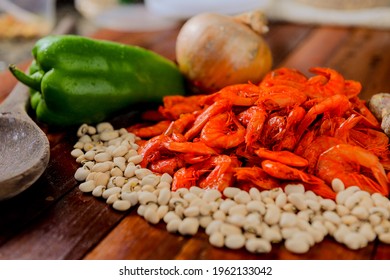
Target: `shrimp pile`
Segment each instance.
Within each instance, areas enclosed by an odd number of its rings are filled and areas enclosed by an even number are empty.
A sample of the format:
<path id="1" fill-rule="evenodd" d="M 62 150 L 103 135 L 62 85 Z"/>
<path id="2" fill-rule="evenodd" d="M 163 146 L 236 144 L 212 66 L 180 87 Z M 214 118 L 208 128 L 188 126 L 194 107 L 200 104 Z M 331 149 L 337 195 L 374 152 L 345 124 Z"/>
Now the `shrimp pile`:
<path id="1" fill-rule="evenodd" d="M 359 82 L 345 79 L 339 72 L 329 68 L 314 67 L 309 70 L 314 76 L 308 77 L 295 69 L 281 68 L 270 71 L 258 85 L 250 83 L 228 86 L 212 94 L 184 96 L 166 96 L 157 111 L 145 113 L 143 118 L 156 121 L 150 126 L 137 125 L 128 127 L 129 131 L 144 139 L 140 144 L 139 153 L 144 157 L 140 165 L 157 173 L 168 173 L 173 177 L 172 190 L 197 186 L 207 189 L 217 189 L 222 192 L 226 187 L 233 186 L 246 190 L 255 187 L 262 191 L 297 183 L 303 184 L 306 190 L 311 190 L 322 197 L 334 199 L 335 194 L 330 185 L 334 178 L 340 178 L 346 186 L 357 186 L 368 192 L 389 195 L 389 179 L 390 161 L 388 145 L 390 139 L 382 132 L 378 121 L 358 96 L 362 88 Z"/>

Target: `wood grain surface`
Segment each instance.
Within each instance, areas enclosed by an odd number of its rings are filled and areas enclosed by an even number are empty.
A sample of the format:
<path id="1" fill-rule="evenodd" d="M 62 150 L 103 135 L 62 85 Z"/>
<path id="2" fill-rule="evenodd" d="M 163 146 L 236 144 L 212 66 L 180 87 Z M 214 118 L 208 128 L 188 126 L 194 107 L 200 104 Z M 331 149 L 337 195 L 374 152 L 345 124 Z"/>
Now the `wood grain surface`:
<path id="1" fill-rule="evenodd" d="M 78 185 L 73 176 L 78 165 L 70 154 L 73 145 L 76 141 L 76 127 L 64 130 L 38 123 L 47 134 L 51 145 L 51 157 L 48 168 L 39 180 L 29 189 L 15 198 L 0 203 L 0 259 L 195 259 L 354 259 L 358 260 L 381 259 L 390 259 L 390 246 L 376 241 L 362 249 L 353 251 L 327 237 L 324 241 L 312 247 L 308 253 L 299 255 L 291 253 L 284 248 L 283 244 L 274 244 L 270 254 L 251 254 L 244 250 L 232 250 L 216 248 L 209 244 L 205 233 L 201 231 L 193 237 L 186 237 L 166 232 L 165 224 L 151 225 L 137 215 L 135 207 L 124 213 L 115 211 L 103 201 L 82 193 L 78 189 Z M 308 75 L 308 69 L 313 66 L 333 67 L 347 78 L 360 81 L 364 86 L 360 98 L 368 100 L 373 93 L 390 91 L 390 32 L 385 30 L 290 24 L 282 22 L 271 22 L 270 32 L 264 36 L 271 48 L 274 60 L 274 68 L 285 66 L 295 68 Z M 175 60 L 175 40 L 180 27 L 159 32 L 137 33 L 129 33 L 106 30 L 100 30 L 91 37 L 137 45 L 150 49 L 172 60 Z M 4 99 L 17 81 L 7 72 L 0 73 L 0 102 Z M 125 124 L 132 119 L 120 120 Z M 20 67 L 27 67 L 28 61 Z"/>

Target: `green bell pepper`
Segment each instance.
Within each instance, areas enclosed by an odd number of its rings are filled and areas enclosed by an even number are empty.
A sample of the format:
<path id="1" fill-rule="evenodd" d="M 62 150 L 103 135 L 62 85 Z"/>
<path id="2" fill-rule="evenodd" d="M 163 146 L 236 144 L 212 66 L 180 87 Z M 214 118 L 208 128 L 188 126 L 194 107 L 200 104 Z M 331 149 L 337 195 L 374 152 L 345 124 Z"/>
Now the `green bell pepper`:
<path id="1" fill-rule="evenodd" d="M 153 52 L 140 47 L 93 39 L 75 35 L 51 35 L 38 40 L 32 50 L 34 59 L 27 74 L 10 64 L 9 69 L 18 80 L 31 88 L 30 104 L 36 113 L 37 119 L 48 124 L 64 126 L 85 123 L 97 123 L 134 104 L 150 102 L 157 103 L 162 101 L 163 96 L 181 94 L 185 94 L 184 79 L 177 66 L 171 61 Z"/>

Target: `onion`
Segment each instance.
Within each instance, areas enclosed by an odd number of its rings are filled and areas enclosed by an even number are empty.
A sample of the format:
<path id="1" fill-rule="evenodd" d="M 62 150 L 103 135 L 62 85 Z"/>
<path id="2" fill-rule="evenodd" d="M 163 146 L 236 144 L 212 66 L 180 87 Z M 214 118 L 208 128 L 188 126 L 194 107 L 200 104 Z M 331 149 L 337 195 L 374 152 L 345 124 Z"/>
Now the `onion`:
<path id="1" fill-rule="evenodd" d="M 202 13 L 191 18 L 183 25 L 178 35 L 176 43 L 176 57 L 179 68 L 192 86 L 206 92 L 214 92 L 228 85 L 251 82 L 257 84 L 272 67 L 272 57 L 270 49 L 261 35 L 267 31 L 265 16 L 259 11 L 254 11 L 233 17 L 218 14 L 208 13 Z"/>

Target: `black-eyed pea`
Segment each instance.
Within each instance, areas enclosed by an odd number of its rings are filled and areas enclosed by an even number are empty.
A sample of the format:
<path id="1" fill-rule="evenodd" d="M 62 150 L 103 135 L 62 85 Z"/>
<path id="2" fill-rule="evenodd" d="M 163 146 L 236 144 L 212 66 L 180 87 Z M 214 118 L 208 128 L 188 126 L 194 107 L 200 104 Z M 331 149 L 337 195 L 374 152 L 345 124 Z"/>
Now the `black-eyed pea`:
<path id="1" fill-rule="evenodd" d="M 146 205 L 145 211 L 143 216 L 148 222 L 152 224 L 156 224 L 159 223 L 160 219 L 160 218 L 157 213 L 158 206 L 154 203 L 150 203 Z"/>
<path id="2" fill-rule="evenodd" d="M 144 191 L 150 192 L 152 193 L 156 190 L 154 186 L 149 184 L 142 185 L 142 182 L 141 184 L 141 190 Z"/>
<path id="3" fill-rule="evenodd" d="M 161 189 L 160 189 L 158 197 L 157 202 L 159 205 L 168 205 L 169 202 L 171 197 L 171 191 L 169 189 L 165 188 Z"/>
<path id="4" fill-rule="evenodd" d="M 137 170 L 137 169 L 136 165 L 132 162 L 129 162 L 126 167 L 124 172 L 124 176 L 128 178 L 131 178 L 135 176 L 135 170 Z"/>
<path id="5" fill-rule="evenodd" d="M 121 192 L 121 188 L 117 187 L 111 187 L 113 188 L 108 188 L 104 190 L 102 194 L 102 198 L 106 199 L 113 194 L 119 194 Z"/>
<path id="6" fill-rule="evenodd" d="M 336 204 L 334 200 L 330 199 L 322 199 L 321 201 L 320 199 L 320 204 L 323 210 L 328 211 L 332 211 L 336 209 Z"/>
<path id="7" fill-rule="evenodd" d="M 183 205 L 183 204 L 177 204 L 174 206 L 174 210 L 177 215 L 181 218 L 185 217 L 184 216 L 184 212 L 185 208 Z"/>
<path id="8" fill-rule="evenodd" d="M 336 225 L 338 225 L 342 222 L 340 217 L 336 212 L 330 211 L 324 211 L 323 214 L 324 218 L 329 221 Z"/>
<path id="9" fill-rule="evenodd" d="M 88 135 L 84 135 L 80 137 L 78 141 L 85 144 L 86 143 L 92 142 L 92 138 Z"/>
<path id="10" fill-rule="evenodd" d="M 195 217 L 199 216 L 200 212 L 200 211 L 199 207 L 194 206 L 190 206 L 192 207 L 189 207 L 185 209 L 183 214 L 185 215 L 183 216 L 190 217 Z"/>
<path id="11" fill-rule="evenodd" d="M 282 210 L 286 212 L 290 212 L 294 213 L 298 211 L 297 210 L 296 207 L 291 203 L 290 202 L 286 203 L 284 206 L 283 204 Z"/>
<path id="12" fill-rule="evenodd" d="M 118 167 L 116 166 L 110 170 L 110 175 L 113 176 L 118 176 L 122 177 L 123 175 L 123 171 Z"/>
<path id="13" fill-rule="evenodd" d="M 182 208 L 187 208 L 189 204 L 189 202 L 179 196 L 175 196 L 172 195 L 176 193 L 173 193 L 171 191 L 171 197 L 168 204 L 171 208 L 175 208 L 179 206 L 184 207 Z M 177 193 L 175 194 L 177 195 Z"/>
<path id="14" fill-rule="evenodd" d="M 185 217 L 179 225 L 178 230 L 179 233 L 183 235 L 195 235 L 198 231 L 199 226 L 199 222 L 197 218 L 191 217 Z"/>
<path id="15" fill-rule="evenodd" d="M 85 154 L 84 153 L 80 148 L 76 148 L 71 151 L 71 156 L 75 158 L 77 158 Z"/>
<path id="16" fill-rule="evenodd" d="M 126 211 L 131 208 L 131 203 L 129 201 L 125 200 L 116 200 L 115 203 L 114 201 L 112 206 L 115 210 L 122 211 Z"/>
<path id="17" fill-rule="evenodd" d="M 334 178 L 331 183 L 331 186 L 334 192 L 338 193 L 344 190 L 345 190 L 345 186 L 342 180 L 338 178 Z"/>
<path id="18" fill-rule="evenodd" d="M 77 141 L 73 147 L 74 149 L 78 149 L 82 150 L 84 146 L 84 143 L 83 143 L 79 141 L 78 142 Z"/>
<path id="19" fill-rule="evenodd" d="M 283 192 L 281 193 L 279 193 L 277 197 L 275 199 L 275 204 L 280 208 L 281 208 L 285 206 L 287 202 L 287 195 Z"/>
<path id="20" fill-rule="evenodd" d="M 293 227 L 297 225 L 297 222 L 298 218 L 296 214 L 291 212 L 282 212 L 280 218 L 279 223 L 280 227 L 284 228 L 285 227 Z"/>
<path id="21" fill-rule="evenodd" d="M 213 221 L 212 217 L 208 215 L 204 215 L 199 217 L 199 221 L 200 227 L 205 228 L 203 229 L 207 228 L 208 225 Z"/>
<path id="22" fill-rule="evenodd" d="M 380 224 L 382 220 L 382 217 L 379 215 L 375 213 L 376 214 L 373 214 L 369 215 L 368 219 L 370 223 L 372 226 L 376 226 Z"/>
<path id="23" fill-rule="evenodd" d="M 80 155 L 80 156 L 76 158 L 76 162 L 79 163 L 81 163 L 87 161 L 87 159 L 86 159 L 84 154 L 82 155 Z"/>
<path id="24" fill-rule="evenodd" d="M 281 234 L 284 239 L 287 239 L 292 237 L 292 236 L 297 232 L 301 230 L 297 227 L 282 227 L 281 230 Z"/>
<path id="25" fill-rule="evenodd" d="M 310 209 L 305 209 L 307 210 L 302 210 L 297 213 L 297 217 L 300 219 L 304 220 L 308 222 L 311 220 L 314 215 L 314 211 Z"/>
<path id="26" fill-rule="evenodd" d="M 323 222 L 324 221 L 317 220 L 313 220 L 315 221 L 312 221 L 311 225 L 314 229 L 319 230 L 325 237 L 328 233 L 328 231 Z"/>
<path id="27" fill-rule="evenodd" d="M 153 174 L 154 173 L 150 170 L 146 168 L 139 168 L 135 170 L 135 175 L 138 179 L 142 180 L 145 176 Z"/>
<path id="28" fill-rule="evenodd" d="M 151 186 L 155 187 L 159 184 L 160 180 L 160 177 L 154 174 L 150 174 L 148 175 L 147 175 L 141 179 L 141 185 L 153 185 Z"/>
<path id="29" fill-rule="evenodd" d="M 110 131 L 114 130 L 114 129 L 111 123 L 107 122 L 101 122 L 102 123 L 98 123 L 96 126 L 97 133 L 102 133 L 104 131 Z"/>
<path id="30" fill-rule="evenodd" d="M 248 214 L 248 212 L 247 208 L 245 204 L 238 204 L 231 206 L 228 210 L 228 214 L 231 215 L 237 214 L 242 215 L 244 216 Z"/>
<path id="31" fill-rule="evenodd" d="M 115 166 L 119 168 L 122 172 L 124 172 L 126 168 L 126 159 L 123 157 L 115 157 L 113 158 L 114 166 Z"/>
<path id="32" fill-rule="evenodd" d="M 94 157 L 94 159 L 97 163 L 101 163 L 109 161 L 113 160 L 112 159 L 112 158 L 110 154 L 106 152 L 101 152 L 103 153 L 96 153 Z"/>
<path id="33" fill-rule="evenodd" d="M 197 186 L 191 186 L 189 189 L 190 192 L 200 197 L 202 196 L 205 191 L 205 190 Z M 170 182 L 171 180 L 171 182 L 168 183 L 171 183 L 172 181 L 172 177 L 171 178 Z"/>
<path id="34" fill-rule="evenodd" d="M 275 200 L 269 196 L 266 196 L 262 198 L 263 203 L 266 204 L 270 205 L 271 204 L 275 204 Z"/>
<path id="35" fill-rule="evenodd" d="M 138 204 L 138 193 L 136 192 L 123 192 L 123 188 L 121 194 L 121 199 L 124 200 L 129 201 L 132 207 Z"/>
<path id="36" fill-rule="evenodd" d="M 93 189 L 92 194 L 95 197 L 101 197 L 103 193 L 106 189 L 106 186 L 100 185 L 97 186 Z"/>
<path id="37" fill-rule="evenodd" d="M 160 181 L 156 187 L 158 189 L 170 189 L 171 187 L 170 183 L 163 181 L 162 182 L 160 177 Z"/>
<path id="38" fill-rule="evenodd" d="M 374 241 L 377 236 L 370 223 L 366 222 L 363 222 L 360 226 L 358 230 L 359 233 L 361 234 L 370 242 Z"/>
<path id="39" fill-rule="evenodd" d="M 184 198 L 185 195 L 189 193 L 189 190 L 186 188 L 178 188 L 180 189 L 176 190 L 176 193 L 179 194 L 180 197 L 183 198 Z"/>
<path id="40" fill-rule="evenodd" d="M 345 216 L 341 216 L 341 220 L 343 224 L 345 224 L 349 226 L 354 224 L 359 223 L 359 219 L 356 216 L 352 215 L 343 215 Z"/>
<path id="41" fill-rule="evenodd" d="M 384 233 L 380 233 L 378 236 L 378 239 L 382 242 L 386 244 L 390 244 L 390 232 L 382 232 Z"/>
<path id="42" fill-rule="evenodd" d="M 225 221 L 226 217 L 225 211 L 224 213 L 222 210 L 218 210 L 214 212 L 212 216 L 214 220 L 218 220 Z"/>
<path id="43" fill-rule="evenodd" d="M 173 219 L 169 221 L 166 225 L 166 227 L 167 231 L 171 233 L 175 233 L 177 232 L 182 221 L 179 217 L 178 219 Z"/>
<path id="44" fill-rule="evenodd" d="M 91 150 L 87 151 L 84 155 L 85 159 L 89 160 L 90 161 L 94 160 L 95 154 L 96 156 L 96 151 L 94 150 Z"/>
<path id="45" fill-rule="evenodd" d="M 230 249 L 239 249 L 245 246 L 245 242 L 246 240 L 243 234 L 241 233 L 239 234 L 230 234 L 226 236 L 225 237 L 225 246 Z"/>
<path id="46" fill-rule="evenodd" d="M 207 235 L 210 235 L 215 232 L 220 230 L 221 227 L 223 223 L 223 221 L 219 220 L 214 220 L 210 222 L 206 228 L 205 231 Z"/>
<path id="47" fill-rule="evenodd" d="M 223 193 L 225 197 L 233 199 L 235 195 L 237 195 L 241 190 L 239 188 L 233 187 L 228 187 L 223 190 Z"/>
<path id="48" fill-rule="evenodd" d="M 239 204 L 246 204 L 251 201 L 251 198 L 248 192 L 240 190 L 234 197 L 234 201 L 238 203 Z"/>
<path id="49" fill-rule="evenodd" d="M 122 157 L 128 152 L 128 148 L 124 145 L 121 145 L 121 142 L 120 142 L 118 147 L 115 148 L 112 152 L 112 156 L 115 157 Z M 118 140 L 120 141 L 122 140 Z"/>
<path id="50" fill-rule="evenodd" d="M 224 213 L 228 213 L 230 208 L 235 205 L 237 205 L 237 203 L 233 200 L 229 198 L 228 198 L 221 202 L 221 204 L 219 206 L 219 210 L 223 211 Z"/>
<path id="51" fill-rule="evenodd" d="M 249 195 L 250 195 L 252 200 L 261 200 L 262 198 L 260 191 L 256 188 L 251 188 L 249 191 Z"/>
<path id="52" fill-rule="evenodd" d="M 168 205 L 160 205 L 157 210 L 157 214 L 159 218 L 159 219 L 163 219 L 164 216 L 168 213 L 169 209 Z"/>
<path id="53" fill-rule="evenodd" d="M 321 210 L 321 206 L 319 202 L 319 201 L 312 199 L 306 199 L 305 202 L 306 200 L 307 207 L 315 212 L 317 212 Z"/>
<path id="54" fill-rule="evenodd" d="M 219 230 L 223 235 L 228 236 L 226 235 L 237 234 L 242 234 L 242 232 L 241 228 L 235 225 L 234 225 L 224 222 L 223 221 L 219 228 Z"/>
<path id="55" fill-rule="evenodd" d="M 209 237 L 209 242 L 212 246 L 216 247 L 221 248 L 225 245 L 224 235 L 221 233 L 217 231 L 215 232 L 213 232 Z"/>
<path id="56" fill-rule="evenodd" d="M 92 168 L 91 171 L 94 172 L 105 172 L 110 170 L 111 168 L 111 163 L 109 162 L 98 162 L 100 163 L 96 163 Z"/>
<path id="57" fill-rule="evenodd" d="M 310 248 L 310 244 L 308 243 L 306 239 L 297 237 L 296 238 L 294 234 L 293 236 L 285 240 L 284 244 L 287 250 L 294 253 L 299 254 L 307 253 L 308 252 Z"/>
<path id="58" fill-rule="evenodd" d="M 341 205 L 337 204 L 335 210 L 336 210 L 335 212 L 340 216 L 342 216 L 350 214 L 350 209 L 345 206 L 346 205 Z"/>
<path id="59" fill-rule="evenodd" d="M 85 181 L 89 174 L 90 174 L 90 170 L 89 169 L 84 167 L 83 165 L 82 167 L 78 168 L 75 173 L 74 176 L 75 179 L 80 182 L 83 181 Z"/>
<path id="60" fill-rule="evenodd" d="M 325 219 L 323 223 L 327 230 L 328 234 L 329 234 L 333 236 L 335 231 L 337 230 L 337 226 L 331 222 L 326 220 Z"/>
<path id="61" fill-rule="evenodd" d="M 383 194 L 377 193 L 373 193 L 371 196 L 373 203 L 374 201 L 375 206 L 386 207 L 389 203 L 389 199 L 382 195 Z"/>
<path id="62" fill-rule="evenodd" d="M 259 213 L 263 215 L 265 214 L 266 210 L 265 204 L 261 201 L 257 200 L 250 200 L 246 205 L 247 211 L 250 212 L 255 212 Z"/>
<path id="63" fill-rule="evenodd" d="M 256 236 L 261 236 L 263 231 L 263 228 L 260 223 L 252 223 L 245 221 L 244 226 L 243 224 L 242 228 L 244 231 L 244 233 L 248 233 L 252 234 Z"/>
<path id="64" fill-rule="evenodd" d="M 245 221 L 245 216 L 240 214 L 233 214 L 235 215 L 231 215 L 227 216 L 226 221 L 227 222 L 231 224 L 235 225 L 239 227 L 243 227 L 243 224 L 244 226 L 246 219 Z"/>
<path id="65" fill-rule="evenodd" d="M 252 238 L 246 240 L 245 247 L 249 252 L 254 253 L 267 253 L 271 252 L 272 248 L 272 247 L 271 243 L 267 240 L 263 238 Z"/>
<path id="66" fill-rule="evenodd" d="M 100 133 L 100 138 L 101 140 L 106 142 L 107 140 L 107 142 L 111 140 L 115 139 L 119 137 L 119 132 L 114 130 L 106 130 Z"/>
<path id="67" fill-rule="evenodd" d="M 267 207 L 266 212 L 264 216 L 264 222 L 268 224 L 269 225 L 273 225 L 278 223 L 280 219 L 281 212 L 280 208 L 273 204 L 268 204 Z"/>
<path id="68" fill-rule="evenodd" d="M 299 193 L 303 194 L 305 193 L 305 189 L 303 185 L 301 184 L 289 184 L 285 186 L 284 191 L 285 192 L 287 196 L 293 193 Z"/>
<path id="69" fill-rule="evenodd" d="M 84 182 L 79 185 L 79 189 L 83 192 L 88 193 L 88 192 L 92 192 L 96 186 L 94 181 L 93 180 L 89 180 Z"/>
<path id="70" fill-rule="evenodd" d="M 203 203 L 199 205 L 200 213 L 200 214 L 204 216 L 208 216 L 212 214 L 213 213 L 213 209 L 212 205 L 206 204 L 207 203 Z"/>
<path id="71" fill-rule="evenodd" d="M 390 216 L 388 209 L 380 206 L 376 206 L 369 209 L 369 213 L 370 215 L 375 214 L 379 215 L 383 219 L 388 220 Z"/>
<path id="72" fill-rule="evenodd" d="M 120 193 L 113 193 L 115 194 L 111 194 L 106 200 L 106 203 L 110 205 L 114 203 L 115 201 L 119 200 L 120 196 Z"/>
<path id="73" fill-rule="evenodd" d="M 203 194 L 202 199 L 206 202 L 210 203 L 213 202 L 222 197 L 222 193 L 217 190 L 211 189 L 210 190 L 206 190 Z"/>
<path id="74" fill-rule="evenodd" d="M 168 211 L 164 216 L 163 219 L 165 223 L 169 223 L 171 220 L 176 219 L 180 219 L 180 218 L 175 212 L 171 210 L 172 211 Z"/>
<path id="75" fill-rule="evenodd" d="M 269 241 L 269 242 L 276 243 L 280 242 L 283 238 L 279 227 L 277 226 L 263 226 L 261 237 L 265 239 Z"/>
<path id="76" fill-rule="evenodd" d="M 367 246 L 368 242 L 368 240 L 361 234 L 357 232 L 355 232 L 349 231 L 351 232 L 347 232 L 343 239 L 344 241 L 344 243 L 349 249 L 356 250 L 364 247 Z"/>
<path id="77" fill-rule="evenodd" d="M 298 210 L 302 211 L 307 209 L 307 203 L 305 199 L 304 193 L 299 193 L 295 192 L 297 193 L 292 193 L 287 196 L 288 201 L 292 203 Z"/>
<path id="78" fill-rule="evenodd" d="M 153 193 L 145 191 L 140 191 L 138 194 L 138 200 L 141 205 L 145 205 L 149 203 L 157 203 L 157 197 Z"/>
<path id="79" fill-rule="evenodd" d="M 135 164 L 136 165 L 140 164 L 142 162 L 143 158 L 143 156 L 141 155 L 136 155 L 132 156 L 129 156 L 128 158 L 128 162 L 131 162 Z"/>

